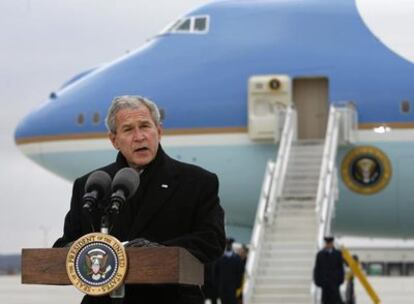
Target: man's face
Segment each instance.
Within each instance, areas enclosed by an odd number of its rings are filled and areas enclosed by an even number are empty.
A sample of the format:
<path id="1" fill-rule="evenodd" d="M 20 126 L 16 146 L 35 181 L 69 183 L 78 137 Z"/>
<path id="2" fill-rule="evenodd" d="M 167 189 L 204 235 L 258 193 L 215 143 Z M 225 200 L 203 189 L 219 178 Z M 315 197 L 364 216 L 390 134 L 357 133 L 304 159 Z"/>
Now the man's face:
<path id="1" fill-rule="evenodd" d="M 123 154 L 130 166 L 137 168 L 142 168 L 151 162 L 156 156 L 161 136 L 161 128 L 155 124 L 147 107 L 142 106 L 136 109 L 123 109 L 118 112 L 115 117 L 116 123 L 116 133 L 109 132 L 109 136 L 113 146 Z"/>

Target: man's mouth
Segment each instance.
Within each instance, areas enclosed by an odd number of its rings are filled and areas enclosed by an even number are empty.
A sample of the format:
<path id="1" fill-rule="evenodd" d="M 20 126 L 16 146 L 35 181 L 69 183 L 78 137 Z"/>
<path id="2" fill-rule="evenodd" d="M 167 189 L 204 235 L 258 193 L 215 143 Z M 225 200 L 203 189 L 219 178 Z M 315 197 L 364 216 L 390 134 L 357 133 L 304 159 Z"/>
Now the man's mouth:
<path id="1" fill-rule="evenodd" d="M 141 148 L 137 148 L 133 151 L 138 152 L 142 152 L 148 150 L 148 148 L 146 147 L 139 147 Z"/>

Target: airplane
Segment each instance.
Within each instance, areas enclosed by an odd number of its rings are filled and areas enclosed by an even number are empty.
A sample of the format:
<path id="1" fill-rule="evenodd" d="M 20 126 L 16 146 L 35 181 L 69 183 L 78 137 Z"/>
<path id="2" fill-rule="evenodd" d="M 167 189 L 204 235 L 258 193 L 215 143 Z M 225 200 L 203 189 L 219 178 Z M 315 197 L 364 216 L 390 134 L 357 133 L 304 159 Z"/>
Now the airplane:
<path id="1" fill-rule="evenodd" d="M 414 236 L 414 206 L 411 199 L 414 195 L 411 178 L 414 167 L 414 122 L 412 109 L 414 68 L 414 41 L 409 30 L 413 28 L 414 7 L 407 2 L 400 2 L 391 8 L 380 1 L 354 0 L 218 0 L 201 6 L 182 16 L 137 50 L 74 76 L 20 122 L 15 131 L 15 142 L 23 153 L 41 166 L 69 180 L 113 161 L 116 152 L 110 144 L 104 122 L 107 108 L 114 97 L 121 95 L 142 95 L 154 100 L 160 107 L 164 116 L 162 144 L 168 154 L 177 159 L 203 166 L 219 176 L 221 201 L 226 213 L 226 232 L 241 242 L 248 242 L 254 221 L 259 195 L 267 161 L 276 157 L 278 145 L 271 139 L 251 138 L 248 131 L 253 127 L 248 102 L 255 89 L 277 93 L 280 84 L 292 86 L 287 97 L 294 105 L 303 89 L 310 87 L 326 97 L 321 104 L 311 104 L 305 116 L 298 112 L 299 120 L 325 121 L 328 105 L 351 101 L 357 111 L 359 123 L 358 142 L 342 146 L 338 149 L 337 166 L 342 173 L 351 170 L 351 177 L 360 182 L 356 186 L 339 175 L 339 194 L 333 226 L 336 235 L 409 238 Z M 357 163 L 364 156 L 357 147 L 368 147 L 372 156 L 358 167 L 350 167 L 349 162 Z M 264 118 L 273 115 L 270 105 L 264 104 L 257 109 Z M 313 128 L 303 123 L 302 132 Z M 398 29 L 397 19 L 405 24 Z M 305 134 L 302 139 L 314 138 Z"/>

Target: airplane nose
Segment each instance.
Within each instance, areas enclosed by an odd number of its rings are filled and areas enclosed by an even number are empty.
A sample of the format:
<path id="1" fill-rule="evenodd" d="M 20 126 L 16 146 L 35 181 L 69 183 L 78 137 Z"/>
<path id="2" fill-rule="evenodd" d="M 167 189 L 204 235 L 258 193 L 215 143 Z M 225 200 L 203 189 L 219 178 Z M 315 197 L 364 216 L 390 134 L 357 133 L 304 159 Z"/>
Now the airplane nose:
<path id="1" fill-rule="evenodd" d="M 46 124 L 51 120 L 47 117 L 46 119 L 47 111 L 44 110 L 46 105 L 42 105 L 24 117 L 18 124 L 15 129 L 14 138 L 16 145 L 23 154 L 30 159 L 37 163 L 41 164 L 41 157 L 39 153 L 41 149 L 39 144 L 41 140 L 47 133 L 50 128 L 50 126 Z"/>
<path id="2" fill-rule="evenodd" d="M 18 124 L 15 130 L 14 137 L 17 145 L 24 143 L 36 136 L 42 136 L 40 131 L 44 122 L 41 118 L 39 111 L 37 111 L 29 114 L 24 117 Z"/>

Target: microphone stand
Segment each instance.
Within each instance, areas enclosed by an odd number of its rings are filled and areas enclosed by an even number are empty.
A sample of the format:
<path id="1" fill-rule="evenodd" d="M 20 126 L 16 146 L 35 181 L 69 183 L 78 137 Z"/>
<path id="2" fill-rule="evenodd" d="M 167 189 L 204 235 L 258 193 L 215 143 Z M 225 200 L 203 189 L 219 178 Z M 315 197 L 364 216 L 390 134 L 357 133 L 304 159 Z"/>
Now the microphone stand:
<path id="1" fill-rule="evenodd" d="M 111 302 L 114 304 L 121 304 L 123 301 L 124 296 L 125 298 L 125 284 L 122 284 L 121 286 L 111 292 L 110 293 Z M 109 235 L 110 217 L 110 211 L 111 210 L 107 209 L 106 210 L 105 209 L 101 218 L 101 223 L 100 232 L 103 234 Z"/>
<path id="2" fill-rule="evenodd" d="M 100 232 L 103 234 L 109 235 L 109 216 L 106 211 L 102 216 L 101 219 L 101 223 Z"/>

